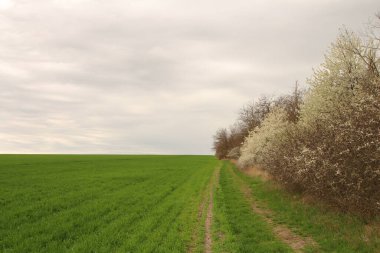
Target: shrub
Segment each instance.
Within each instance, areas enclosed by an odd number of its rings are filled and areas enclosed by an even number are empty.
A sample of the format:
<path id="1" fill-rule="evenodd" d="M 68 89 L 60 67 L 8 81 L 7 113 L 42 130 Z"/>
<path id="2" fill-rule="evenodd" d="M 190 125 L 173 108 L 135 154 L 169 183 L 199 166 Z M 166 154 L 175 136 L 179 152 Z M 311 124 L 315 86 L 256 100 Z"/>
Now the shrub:
<path id="1" fill-rule="evenodd" d="M 275 179 L 290 189 L 306 192 L 346 210 L 354 211 L 366 215 L 374 215 L 380 213 L 380 65 L 380 24 L 373 26 L 366 37 L 362 38 L 346 30 L 342 32 L 325 57 L 325 61 L 309 80 L 310 88 L 305 94 L 296 87 L 292 94 L 279 97 L 275 99 L 263 97 L 256 102 L 242 107 L 237 124 L 228 131 L 224 129 L 218 131 L 214 144 L 217 157 L 234 159 L 239 156 L 238 148 L 243 139 L 238 162 L 239 167 L 257 166 L 266 170 Z"/>
<path id="2" fill-rule="evenodd" d="M 347 210 L 359 211 L 363 214 L 372 215 L 380 212 L 380 77 L 379 73 L 380 63 L 379 41 L 375 38 L 364 40 L 352 33 L 345 31 L 332 46 L 330 51 L 321 67 L 317 70 L 309 81 L 311 87 L 306 96 L 304 102 L 301 106 L 284 106 L 292 103 L 276 103 L 258 127 L 250 131 L 241 149 L 241 156 L 238 163 L 242 167 L 258 165 L 268 171 L 274 178 L 290 188 L 308 192 L 341 208 Z"/>
<path id="3" fill-rule="evenodd" d="M 372 214 L 380 211 L 380 90 L 380 80 L 378 71 L 379 63 L 379 51 L 374 43 L 369 45 L 358 37 L 351 33 L 346 32 L 341 35 L 333 46 L 323 65 L 310 80 L 312 87 L 301 109 L 301 119 L 299 123 L 301 142 L 300 153 L 294 155 L 302 158 L 298 170 L 303 178 L 303 183 L 307 191 L 334 203 L 343 208 L 358 210 L 366 214 Z"/>
<path id="4" fill-rule="evenodd" d="M 235 160 L 238 159 L 240 156 L 240 147 L 237 146 L 237 147 L 232 148 L 227 155 L 228 160 L 229 159 L 233 159 Z"/>

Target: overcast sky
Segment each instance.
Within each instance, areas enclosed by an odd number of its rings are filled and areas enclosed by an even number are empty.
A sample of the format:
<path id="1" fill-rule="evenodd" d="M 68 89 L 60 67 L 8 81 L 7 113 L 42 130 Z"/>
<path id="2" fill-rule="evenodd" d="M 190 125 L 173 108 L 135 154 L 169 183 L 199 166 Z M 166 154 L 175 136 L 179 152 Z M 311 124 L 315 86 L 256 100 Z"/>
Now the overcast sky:
<path id="1" fill-rule="evenodd" d="M 358 31 L 380 10 L 380 2 L 376 0 L 234 0 L 67 0 L 0 0 L 0 153 L 126 153 L 211 154 L 212 137 L 217 128 L 227 126 L 234 122 L 241 106 L 264 94 L 273 95 L 288 92 L 297 79 L 304 85 L 306 79 L 323 60 L 323 55 L 336 37 L 339 29 L 344 25 Z"/>

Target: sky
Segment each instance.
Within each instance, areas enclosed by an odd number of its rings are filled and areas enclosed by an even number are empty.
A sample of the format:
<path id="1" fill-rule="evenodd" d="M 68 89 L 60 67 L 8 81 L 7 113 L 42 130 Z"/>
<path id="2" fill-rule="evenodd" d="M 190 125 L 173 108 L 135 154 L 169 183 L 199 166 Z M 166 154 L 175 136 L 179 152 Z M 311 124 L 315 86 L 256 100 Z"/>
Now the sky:
<path id="1" fill-rule="evenodd" d="M 236 120 L 240 107 L 263 95 L 279 95 L 289 92 L 297 79 L 303 86 L 307 86 L 306 80 L 323 61 L 323 57 L 343 26 L 360 32 L 380 9 L 380 1 L 373 0 L 173 0 L 0 0 L 0 153 L 94 153 L 117 154 L 212 154 L 212 137 L 217 129 L 231 125 Z"/>

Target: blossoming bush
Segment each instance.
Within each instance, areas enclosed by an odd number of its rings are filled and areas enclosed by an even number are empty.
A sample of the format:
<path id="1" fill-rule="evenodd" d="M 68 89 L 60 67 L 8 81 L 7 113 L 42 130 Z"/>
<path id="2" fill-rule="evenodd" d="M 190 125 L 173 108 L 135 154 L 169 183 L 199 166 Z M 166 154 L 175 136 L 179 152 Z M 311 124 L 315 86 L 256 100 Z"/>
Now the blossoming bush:
<path id="1" fill-rule="evenodd" d="M 260 165 L 265 166 L 267 162 L 270 157 L 276 150 L 275 146 L 282 139 L 284 135 L 284 131 L 288 124 L 284 110 L 277 108 L 268 115 L 260 127 L 256 127 L 249 135 L 246 139 L 241 149 L 241 155 L 239 161 L 239 166 L 243 167 L 247 167 L 253 165 Z"/>
<path id="2" fill-rule="evenodd" d="M 288 187 L 307 192 L 332 203 L 344 209 L 359 211 L 364 214 L 372 215 L 380 212 L 380 57 L 379 42 L 376 37 L 364 40 L 349 32 L 344 32 L 333 45 L 323 64 L 314 74 L 310 80 L 311 87 L 300 109 L 300 116 L 298 122 L 290 122 L 286 116 L 286 112 L 280 108 L 273 110 L 264 120 L 260 127 L 255 128 L 246 139 L 241 149 L 241 156 L 238 164 L 243 167 L 257 165 L 263 167 L 276 179 Z"/>
<path id="3" fill-rule="evenodd" d="M 303 161 L 301 173 L 308 191 L 335 203 L 342 207 L 359 210 L 365 213 L 380 212 L 380 81 L 378 69 L 380 64 L 377 46 L 373 41 L 368 44 L 353 34 L 346 32 L 335 43 L 320 70 L 316 72 L 310 81 L 312 88 L 301 110 L 301 118 L 299 125 L 303 137 L 299 155 Z"/>

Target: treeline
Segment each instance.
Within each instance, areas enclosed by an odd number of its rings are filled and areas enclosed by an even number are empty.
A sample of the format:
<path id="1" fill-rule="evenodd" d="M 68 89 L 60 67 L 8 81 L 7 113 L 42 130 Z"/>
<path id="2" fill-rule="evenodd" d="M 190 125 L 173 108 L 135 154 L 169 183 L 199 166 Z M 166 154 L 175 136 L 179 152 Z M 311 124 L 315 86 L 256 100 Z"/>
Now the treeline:
<path id="1" fill-rule="evenodd" d="M 372 216 L 380 213 L 380 46 L 380 17 L 376 17 L 379 22 L 373 25 L 365 36 L 360 36 L 347 30 L 343 31 L 332 45 L 323 62 L 308 81 L 310 88 L 302 92 L 296 85 L 291 94 L 275 98 L 262 97 L 257 101 L 243 107 L 235 124 L 228 129 L 219 129 L 214 137 L 214 148 L 216 156 L 220 159 L 238 159 L 238 165 L 242 168 L 255 166 L 265 170 L 276 180 L 290 190 L 307 193 L 332 204 L 342 209 Z"/>

